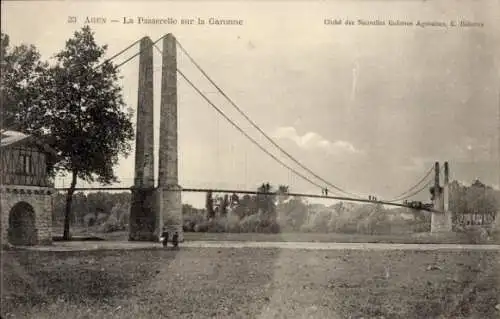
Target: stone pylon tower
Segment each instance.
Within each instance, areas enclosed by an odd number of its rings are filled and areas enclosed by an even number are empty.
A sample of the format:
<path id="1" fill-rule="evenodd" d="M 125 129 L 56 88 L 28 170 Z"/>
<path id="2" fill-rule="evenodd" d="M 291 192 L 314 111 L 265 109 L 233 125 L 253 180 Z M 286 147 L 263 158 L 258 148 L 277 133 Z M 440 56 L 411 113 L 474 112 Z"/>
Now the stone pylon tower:
<path id="1" fill-rule="evenodd" d="M 452 232 L 452 222 L 451 213 L 449 210 L 449 169 L 447 161 L 444 164 L 444 185 L 442 188 L 440 185 L 440 167 L 438 161 L 435 164 L 434 200 L 433 198 L 434 208 L 440 212 L 433 212 L 431 218 L 431 232 L 435 233 L 440 232 Z"/>
<path id="2" fill-rule="evenodd" d="M 184 240 L 182 224 L 182 214 L 181 189 L 178 183 L 178 128 L 177 123 L 178 119 L 177 110 L 177 66 L 176 39 L 172 34 L 168 34 L 163 40 L 162 70 L 161 93 L 160 128 L 159 165 L 158 187 L 156 195 L 158 212 L 157 217 L 158 232 L 161 228 L 166 227 L 169 233 L 178 232 L 180 241 Z"/>
<path id="3" fill-rule="evenodd" d="M 136 138 L 134 186 L 132 188 L 132 198 L 131 202 L 129 240 L 153 240 L 156 227 L 155 190 L 154 179 L 155 175 L 154 168 L 154 129 L 153 116 L 154 112 L 153 105 L 153 53 L 152 40 L 148 37 L 144 37 L 140 43 L 139 74 L 138 97 L 136 132 Z"/>

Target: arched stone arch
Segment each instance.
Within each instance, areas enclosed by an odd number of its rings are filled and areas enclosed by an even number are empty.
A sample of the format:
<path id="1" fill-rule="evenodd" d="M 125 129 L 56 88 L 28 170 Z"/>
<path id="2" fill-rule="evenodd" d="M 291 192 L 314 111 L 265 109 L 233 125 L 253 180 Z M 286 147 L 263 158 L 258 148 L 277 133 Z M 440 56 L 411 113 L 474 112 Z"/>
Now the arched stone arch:
<path id="1" fill-rule="evenodd" d="M 22 201 L 15 204 L 10 210 L 9 215 L 8 236 L 8 240 L 11 244 L 16 245 L 36 245 L 38 240 L 36 224 L 36 215 L 33 206 L 28 203 L 24 201 Z"/>

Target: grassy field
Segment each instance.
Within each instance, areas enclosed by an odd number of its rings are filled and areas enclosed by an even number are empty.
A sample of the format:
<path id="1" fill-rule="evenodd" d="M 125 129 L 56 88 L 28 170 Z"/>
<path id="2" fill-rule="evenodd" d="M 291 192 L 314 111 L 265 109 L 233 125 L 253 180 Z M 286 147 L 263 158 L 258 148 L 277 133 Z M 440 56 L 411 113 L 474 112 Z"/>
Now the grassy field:
<path id="1" fill-rule="evenodd" d="M 500 313 L 494 306 L 499 303 L 500 252 L 354 251 L 306 251 L 250 248 L 238 249 L 184 249 L 178 251 L 152 250 L 63 252 L 3 251 L 2 318 L 251 318 L 498 318 Z"/>

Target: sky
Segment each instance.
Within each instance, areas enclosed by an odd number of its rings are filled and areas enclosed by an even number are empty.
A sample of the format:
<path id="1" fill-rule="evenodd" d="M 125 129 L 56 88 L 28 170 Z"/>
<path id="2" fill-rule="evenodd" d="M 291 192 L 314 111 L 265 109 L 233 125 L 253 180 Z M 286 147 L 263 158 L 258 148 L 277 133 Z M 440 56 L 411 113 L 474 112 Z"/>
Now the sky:
<path id="1" fill-rule="evenodd" d="M 356 194 L 375 195 L 381 199 L 392 199 L 419 181 L 435 161 L 449 161 L 451 178 L 468 183 L 477 178 L 497 188 L 500 183 L 500 34 L 500 1 L 434 1 L 388 1 L 282 1 L 276 2 L 250 1 L 124 2 L 102 1 L 83 2 L 75 1 L 9 1 L 3 3 L 1 25 L 14 45 L 24 43 L 36 45 L 44 60 L 51 58 L 84 23 L 85 17 L 105 17 L 108 23 L 90 25 L 98 43 L 107 45 L 109 57 L 145 35 L 155 39 L 171 32 L 197 62 L 238 106 L 283 148 L 320 176 L 343 189 Z M 290 185 L 290 191 L 321 194 L 321 190 L 298 177 L 263 153 L 228 123 L 179 77 L 178 82 L 179 144 L 179 179 L 181 186 L 254 190 L 262 182 Z M 274 154 L 294 168 L 301 169 L 276 150 L 231 107 L 179 50 L 178 66 L 211 100 Z M 483 27 L 362 26 L 357 24 L 358 19 L 368 20 L 435 21 L 469 21 L 483 23 Z M 137 109 L 138 58 L 121 67 L 123 93 L 128 106 Z M 120 160 L 116 172 L 122 182 L 115 186 L 131 186 L 134 172 L 134 153 Z M 158 149 L 161 56 L 155 53 L 155 97 L 156 153 Z M 110 23 L 110 19 L 139 18 L 176 18 L 177 25 L 154 25 Z M 208 25 L 209 17 L 243 20 L 243 25 Z M 206 25 L 180 25 L 180 18 L 206 18 Z M 353 19 L 356 25 L 326 25 L 324 19 Z M 184 201 L 203 205 L 203 197 L 183 193 Z M 114 61 L 119 63 L 137 52 L 139 45 Z M 77 24 L 68 23 L 68 16 L 76 16 Z M 59 180 L 56 186 L 69 185 L 68 181 Z M 428 200 L 428 192 L 418 198 Z"/>

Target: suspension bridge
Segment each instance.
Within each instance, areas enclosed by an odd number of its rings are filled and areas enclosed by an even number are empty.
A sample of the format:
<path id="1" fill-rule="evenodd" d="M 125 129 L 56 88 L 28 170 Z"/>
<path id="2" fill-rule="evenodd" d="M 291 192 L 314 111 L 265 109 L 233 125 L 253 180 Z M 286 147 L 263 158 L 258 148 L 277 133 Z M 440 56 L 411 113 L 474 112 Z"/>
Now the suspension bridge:
<path id="1" fill-rule="evenodd" d="M 101 66 L 107 61 L 116 59 L 139 44 L 138 52 L 115 66 L 119 68 L 139 56 L 138 91 L 134 183 L 129 187 L 76 187 L 76 180 L 72 181 L 71 187 L 55 188 L 59 191 L 66 191 L 71 188 L 77 191 L 132 191 L 129 239 L 139 241 L 156 239 L 164 226 L 179 233 L 179 239 L 183 241 L 181 192 L 204 193 L 210 192 L 217 193 L 268 195 L 275 195 L 276 193 L 255 191 L 240 189 L 194 188 L 180 187 L 178 177 L 178 124 L 177 107 L 178 97 L 177 86 L 178 74 L 211 107 L 240 133 L 265 154 L 289 172 L 321 190 L 322 195 L 299 193 L 286 193 L 286 195 L 310 198 L 317 198 L 378 204 L 424 210 L 432 212 L 431 232 L 451 231 L 451 215 L 448 208 L 449 194 L 449 172 L 448 163 L 444 162 L 444 185 L 440 186 L 440 167 L 438 161 L 429 169 L 420 180 L 403 192 L 389 200 L 380 200 L 374 196 L 359 195 L 348 191 L 327 180 L 312 170 L 288 152 L 275 141 L 239 107 L 205 71 L 172 34 L 167 34 L 154 41 L 149 37 L 143 37 L 111 57 L 97 67 Z M 232 107 L 281 154 L 301 169 L 296 169 L 286 163 L 265 147 L 232 119 L 191 81 L 177 66 L 178 49 L 182 52 L 201 74 Z M 162 56 L 159 143 L 158 179 L 155 174 L 154 152 L 153 77 L 154 73 L 153 58 L 155 51 Z M 424 205 L 420 202 L 407 201 L 417 195 L 430 189 L 432 194 L 432 205 Z M 162 40 L 162 49 L 157 45 Z M 330 191 L 336 195 L 329 195 Z"/>

